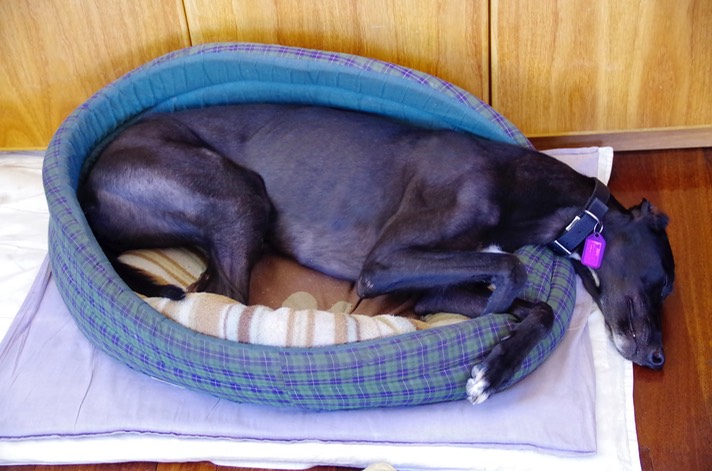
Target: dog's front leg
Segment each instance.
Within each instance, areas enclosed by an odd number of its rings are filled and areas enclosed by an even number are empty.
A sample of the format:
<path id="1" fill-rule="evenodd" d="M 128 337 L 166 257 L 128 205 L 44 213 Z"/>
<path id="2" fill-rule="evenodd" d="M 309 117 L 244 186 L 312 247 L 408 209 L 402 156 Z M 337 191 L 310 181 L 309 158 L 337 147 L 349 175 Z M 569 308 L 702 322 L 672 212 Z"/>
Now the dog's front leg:
<path id="1" fill-rule="evenodd" d="M 466 387 L 467 397 L 473 405 L 483 402 L 511 377 L 535 345 L 551 330 L 554 320 L 554 316 L 552 308 L 544 302 L 532 303 L 517 299 L 513 305 L 510 312 L 523 320 L 515 326 L 510 335 L 499 342 L 482 362 L 474 367 L 471 372 L 472 378 L 468 380 Z"/>
<path id="2" fill-rule="evenodd" d="M 493 291 L 484 283 L 479 283 L 472 286 L 450 286 L 442 288 L 437 288 L 424 291 L 415 304 L 413 309 L 416 314 L 420 316 L 441 312 L 462 314 L 474 318 L 487 312 L 487 306 Z"/>
<path id="3" fill-rule="evenodd" d="M 551 307 L 543 302 L 532 303 L 516 298 L 526 282 L 526 270 L 517 257 L 511 254 L 503 253 L 464 251 L 428 251 L 416 249 L 405 249 L 385 255 L 369 257 L 357 282 L 357 289 L 362 297 L 397 291 L 425 291 L 419 310 L 458 312 L 470 316 L 493 312 L 508 312 L 521 319 L 507 338 L 501 340 L 481 363 L 473 368 L 472 375 L 466 386 L 468 399 L 474 404 L 483 402 L 511 377 L 531 350 L 552 328 L 554 317 Z M 481 283 L 492 283 L 496 287 L 488 299 Z"/>
<path id="4" fill-rule="evenodd" d="M 374 252 L 367 258 L 357 282 L 357 291 L 361 297 L 372 297 L 377 295 L 401 291 L 421 291 L 426 293 L 428 309 L 432 312 L 440 310 L 453 312 L 455 306 L 458 310 L 456 312 L 472 317 L 493 312 L 506 312 L 525 284 L 527 277 L 526 270 L 517 257 L 511 254 L 473 251 L 434 251 L 410 248 L 383 254 Z M 486 303 L 482 303 L 482 296 L 472 292 L 471 302 L 467 302 L 467 290 L 483 283 L 491 283 L 495 289 L 489 296 Z M 422 304 L 419 312 L 424 313 Z"/>

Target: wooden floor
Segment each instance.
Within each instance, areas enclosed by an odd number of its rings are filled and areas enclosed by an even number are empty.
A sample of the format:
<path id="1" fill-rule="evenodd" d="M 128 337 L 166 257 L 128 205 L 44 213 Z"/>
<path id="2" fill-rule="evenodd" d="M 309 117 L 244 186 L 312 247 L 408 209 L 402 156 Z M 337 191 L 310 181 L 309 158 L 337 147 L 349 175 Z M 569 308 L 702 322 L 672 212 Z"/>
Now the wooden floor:
<path id="1" fill-rule="evenodd" d="M 642 194 L 669 214 L 671 221 L 668 230 L 676 261 L 675 291 L 664 306 L 664 336 L 666 363 L 661 373 L 636 367 L 634 396 L 640 453 L 643 471 L 678 470 L 712 471 L 712 147 L 702 150 L 623 153 L 617 155 L 610 187 L 624 205 L 637 204 Z"/>
<path id="2" fill-rule="evenodd" d="M 667 361 L 663 371 L 655 372 L 635 367 L 635 403 L 641 461 L 644 471 L 712 471 L 712 172 L 712 149 L 683 150 L 617 153 L 610 187 L 613 192 L 625 206 L 639 203 L 643 195 L 666 212 L 672 218 L 668 231 L 676 258 L 677 276 L 674 294 L 666 302 L 664 316 L 665 349 Z M 180 464 L 132 463 L 112 465 L 64 467 L 76 471 L 211 471 L 219 468 L 209 463 Z M 344 471 L 350 468 L 334 467 L 316 467 L 312 471 Z M 13 467 L 24 470 L 49 470 L 52 466 Z"/>

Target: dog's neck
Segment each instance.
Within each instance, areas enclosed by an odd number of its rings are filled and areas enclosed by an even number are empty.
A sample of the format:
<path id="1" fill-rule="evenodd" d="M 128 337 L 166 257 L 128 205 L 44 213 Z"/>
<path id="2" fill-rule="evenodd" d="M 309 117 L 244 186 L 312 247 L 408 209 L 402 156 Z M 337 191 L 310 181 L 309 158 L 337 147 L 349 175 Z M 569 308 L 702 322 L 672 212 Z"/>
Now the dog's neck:
<path id="1" fill-rule="evenodd" d="M 596 179 L 593 193 L 583 208 L 564 229 L 557 238 L 552 241 L 548 246 L 556 253 L 563 256 L 571 256 L 591 234 L 600 234 L 603 230 L 603 223 L 605 214 L 609 211 L 608 203 L 611 195 L 607 187 L 600 180 Z"/>
<path id="2" fill-rule="evenodd" d="M 498 227 L 491 235 L 490 244 L 495 244 L 510 252 L 525 245 L 547 245 L 558 239 L 578 216 L 586 209 L 597 186 L 596 180 L 577 173 L 560 162 L 536 156 L 536 163 L 525 162 L 527 166 L 526 171 L 516 176 L 504 203 L 505 211 Z M 580 245 L 571 243 L 569 251 L 574 253 Z M 614 198 L 611 196 L 609 207 L 615 207 Z"/>

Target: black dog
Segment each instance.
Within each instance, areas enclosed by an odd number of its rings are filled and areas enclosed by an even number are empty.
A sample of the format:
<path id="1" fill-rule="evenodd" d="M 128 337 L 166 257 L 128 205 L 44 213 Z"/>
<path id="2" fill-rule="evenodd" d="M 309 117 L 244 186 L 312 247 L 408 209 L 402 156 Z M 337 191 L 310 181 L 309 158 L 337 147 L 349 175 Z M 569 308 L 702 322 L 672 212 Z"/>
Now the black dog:
<path id="1" fill-rule="evenodd" d="M 510 252 L 526 244 L 550 244 L 556 251 L 578 258 L 585 238 L 591 234 L 608 242 L 600 268 L 593 270 L 573 261 L 586 286 L 600 306 L 618 351 L 634 362 L 654 368 L 662 367 L 661 302 L 670 293 L 674 277 L 673 257 L 665 231 L 667 219 L 647 202 L 626 211 L 599 181 L 581 175 L 556 160 L 529 149 L 489 141 L 451 131 L 422 129 L 377 116 L 326 108 L 277 105 L 244 105 L 209 108 L 150 116 L 127 128 L 103 151 L 81 189 L 80 198 L 91 228 L 119 273 L 131 288 L 146 295 L 180 298 L 185 294 L 177 287 L 161 286 L 117 261 L 117 255 L 127 249 L 191 244 L 202 248 L 208 256 L 208 269 L 190 289 L 218 293 L 246 301 L 251 267 L 266 244 L 321 272 L 356 282 L 359 295 L 366 297 L 400 291 L 422 294 L 415 308 L 420 313 L 447 311 L 473 316 L 509 311 L 522 319 L 510 337 L 499 343 L 482 364 L 475 368 L 467 392 L 471 402 L 482 402 L 511 375 L 532 347 L 550 330 L 554 318 L 546 303 L 528 303 L 516 298 L 527 278 L 523 266 Z"/>

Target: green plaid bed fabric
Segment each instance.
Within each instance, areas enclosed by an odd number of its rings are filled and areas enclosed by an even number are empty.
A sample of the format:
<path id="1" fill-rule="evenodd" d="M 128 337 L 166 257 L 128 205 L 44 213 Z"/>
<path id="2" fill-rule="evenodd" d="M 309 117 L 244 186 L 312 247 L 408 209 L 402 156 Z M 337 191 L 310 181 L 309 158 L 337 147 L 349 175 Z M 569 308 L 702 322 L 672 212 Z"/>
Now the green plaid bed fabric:
<path id="1" fill-rule="evenodd" d="M 243 344 L 209 337 L 187 329 L 161 315 L 130 291 L 115 273 L 91 233 L 75 196 L 79 180 L 102 144 L 120 128 L 145 112 L 242 102 L 281 102 L 318 104 L 379 113 L 428 126 L 458 129 L 501 141 L 529 145 L 519 131 L 487 105 L 461 89 L 429 75 L 392 64 L 351 55 L 251 43 L 229 43 L 198 46 L 171 53 L 141 67 L 99 91 L 66 119 L 51 141 L 45 159 L 43 178 L 50 211 L 50 258 L 54 277 L 71 314 L 91 343 L 125 365 L 158 379 L 234 401 L 322 410 L 413 405 L 463 399 L 470 370 L 513 327 L 515 320 L 508 314 L 489 315 L 459 324 L 383 339 L 329 347 L 309 348 L 280 348 Z M 530 355 L 506 387 L 524 377 L 544 361 L 562 337 L 571 318 L 575 299 L 574 274 L 569 262 L 540 247 L 526 247 L 517 252 L 530 273 L 525 298 L 545 300 L 553 307 L 557 317 L 553 331 Z"/>

